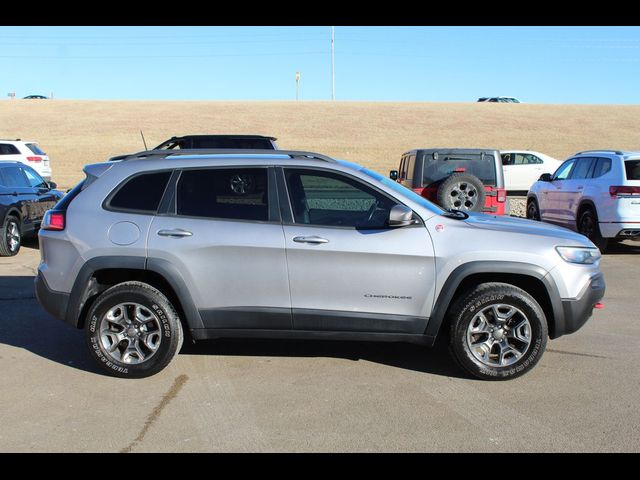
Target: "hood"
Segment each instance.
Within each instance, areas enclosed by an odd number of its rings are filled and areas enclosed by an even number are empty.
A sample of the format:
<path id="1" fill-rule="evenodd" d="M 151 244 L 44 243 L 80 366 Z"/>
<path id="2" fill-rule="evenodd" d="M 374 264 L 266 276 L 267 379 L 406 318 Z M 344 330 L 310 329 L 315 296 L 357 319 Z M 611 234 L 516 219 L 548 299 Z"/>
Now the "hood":
<path id="1" fill-rule="evenodd" d="M 490 215 L 486 214 L 471 212 L 466 212 L 470 216 L 465 221 L 469 226 L 482 229 L 540 236 L 545 237 L 553 237 L 564 241 L 569 245 L 590 247 L 595 248 L 595 245 L 586 237 L 567 228 L 557 226 L 547 223 L 515 217 Z"/>

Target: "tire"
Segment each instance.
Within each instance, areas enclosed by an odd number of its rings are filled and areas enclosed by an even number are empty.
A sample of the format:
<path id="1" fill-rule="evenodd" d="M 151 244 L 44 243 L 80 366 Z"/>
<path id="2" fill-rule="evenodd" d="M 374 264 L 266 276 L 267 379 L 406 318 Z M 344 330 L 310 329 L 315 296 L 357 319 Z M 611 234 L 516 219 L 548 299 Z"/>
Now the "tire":
<path id="1" fill-rule="evenodd" d="M 18 218 L 12 215 L 8 215 L 0 228 L 0 256 L 16 256 L 20 250 L 21 244 L 21 239 L 20 222 Z"/>
<path id="2" fill-rule="evenodd" d="M 510 284 L 500 283 L 484 283 L 468 291 L 457 299 L 451 308 L 449 316 L 451 323 L 450 344 L 449 348 L 452 356 L 463 369 L 475 377 L 485 380 L 509 380 L 520 376 L 531 370 L 541 358 L 546 347 L 548 332 L 546 317 L 542 309 L 533 297 L 523 290 Z"/>
<path id="3" fill-rule="evenodd" d="M 590 208 L 587 208 L 580 214 L 577 227 L 578 232 L 590 239 L 598 248 L 604 254 L 608 246 L 608 239 L 602 237 L 598 222 L 597 214 Z"/>
<path id="4" fill-rule="evenodd" d="M 85 338 L 90 351 L 95 360 L 111 375 L 123 378 L 141 378 L 151 376 L 159 372 L 169 364 L 180 350 L 184 337 L 181 322 L 174 308 L 164 294 L 147 284 L 133 281 L 119 284 L 108 289 L 97 298 L 89 310 L 85 330 Z"/>
<path id="5" fill-rule="evenodd" d="M 477 177 L 473 175 L 465 173 L 454 173 L 444 180 L 439 186 L 436 195 L 437 204 L 446 209 L 453 209 L 478 212 L 482 211 L 485 205 L 485 195 L 484 186 L 481 180 Z"/>
<path id="6" fill-rule="evenodd" d="M 540 216 L 538 203 L 536 199 L 530 199 L 527 204 L 526 217 L 528 219 L 534 220 L 537 221 L 541 221 Z"/>

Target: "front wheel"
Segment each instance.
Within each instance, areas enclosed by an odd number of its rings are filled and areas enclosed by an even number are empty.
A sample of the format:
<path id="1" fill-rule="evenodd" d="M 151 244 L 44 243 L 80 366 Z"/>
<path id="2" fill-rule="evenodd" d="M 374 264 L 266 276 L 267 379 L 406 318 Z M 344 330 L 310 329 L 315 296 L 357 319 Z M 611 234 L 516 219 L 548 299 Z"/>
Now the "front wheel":
<path id="1" fill-rule="evenodd" d="M 156 374 L 168 365 L 180 349 L 183 341 L 183 333 L 181 323 L 175 310 L 167 298 L 158 290 L 144 283 L 138 282 L 124 282 L 108 289 L 98 297 L 90 309 L 86 326 L 86 340 L 92 355 L 104 369 L 112 375 L 125 378 L 137 378 L 146 377 Z"/>
<path id="2" fill-rule="evenodd" d="M 537 201 L 534 199 L 532 199 L 528 201 L 526 213 L 526 218 L 533 220 L 540 221 L 540 217 L 539 208 Z"/>
<path id="3" fill-rule="evenodd" d="M 542 309 L 533 297 L 523 290 L 512 285 L 501 283 L 488 283 L 479 285 L 460 297 L 454 304 L 450 312 L 451 328 L 450 350 L 454 358 L 462 368 L 477 378 L 489 380 L 506 380 L 518 377 L 530 371 L 540 359 L 546 347 L 548 332 L 546 318 Z"/>

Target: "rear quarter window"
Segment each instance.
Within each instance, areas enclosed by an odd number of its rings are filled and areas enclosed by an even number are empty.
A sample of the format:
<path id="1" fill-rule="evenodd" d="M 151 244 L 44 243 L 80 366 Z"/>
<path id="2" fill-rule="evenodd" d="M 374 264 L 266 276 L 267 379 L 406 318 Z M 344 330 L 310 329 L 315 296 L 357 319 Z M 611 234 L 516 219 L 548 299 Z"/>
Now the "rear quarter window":
<path id="1" fill-rule="evenodd" d="M 32 152 L 37 155 L 46 155 L 46 153 L 39 148 L 37 144 L 33 143 L 27 143 L 26 145 L 29 149 Z"/>
<path id="2" fill-rule="evenodd" d="M 160 203 L 168 182 L 171 175 L 171 171 L 163 171 L 136 175 L 128 180 L 117 189 L 111 198 L 107 203 L 107 206 L 112 209 L 144 213 L 154 213 L 158 210 Z"/>
<path id="3" fill-rule="evenodd" d="M 628 160 L 624 162 L 625 164 L 625 168 L 626 176 L 627 180 L 640 180 L 640 160 Z"/>

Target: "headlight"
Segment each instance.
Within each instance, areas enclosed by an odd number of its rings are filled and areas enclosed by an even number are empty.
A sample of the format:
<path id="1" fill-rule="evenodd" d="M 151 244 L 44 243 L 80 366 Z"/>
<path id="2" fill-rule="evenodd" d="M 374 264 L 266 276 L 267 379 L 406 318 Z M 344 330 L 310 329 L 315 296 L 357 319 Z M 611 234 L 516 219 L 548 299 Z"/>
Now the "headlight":
<path id="1" fill-rule="evenodd" d="M 555 249 L 561 257 L 567 262 L 579 264 L 592 264 L 599 260 L 601 256 L 600 252 L 597 248 L 581 247 L 571 247 L 559 246 Z"/>

